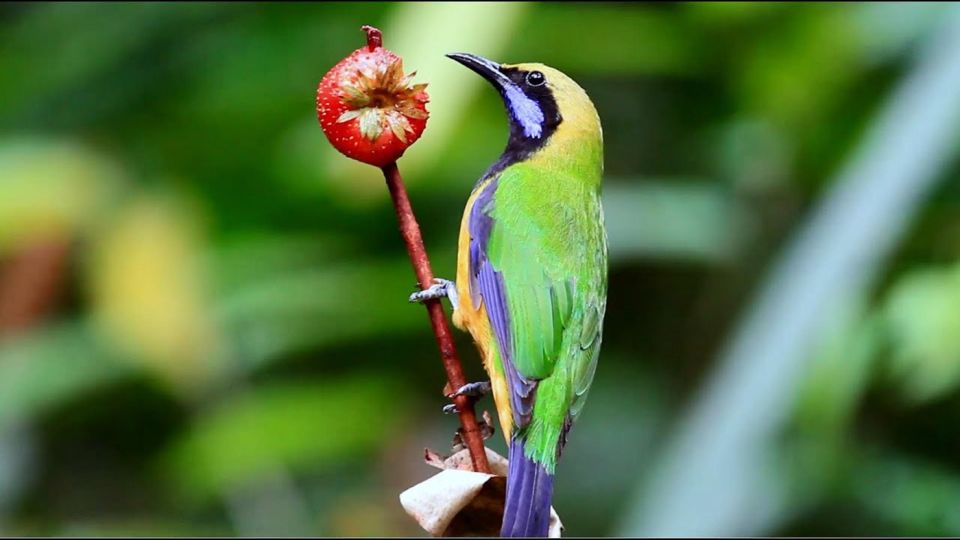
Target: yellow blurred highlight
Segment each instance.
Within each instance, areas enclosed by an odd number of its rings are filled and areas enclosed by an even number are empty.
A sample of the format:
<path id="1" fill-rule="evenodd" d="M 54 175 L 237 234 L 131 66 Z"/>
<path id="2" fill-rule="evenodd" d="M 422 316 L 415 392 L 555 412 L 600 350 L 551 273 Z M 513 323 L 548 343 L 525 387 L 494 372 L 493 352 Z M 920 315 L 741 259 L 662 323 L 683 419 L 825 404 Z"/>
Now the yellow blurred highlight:
<path id="1" fill-rule="evenodd" d="M 94 248 L 89 273 L 94 316 L 101 330 L 127 354 L 130 360 L 153 372 L 177 390 L 190 394 L 203 388 L 219 370 L 220 346 L 206 295 L 204 268 L 201 259 L 202 242 L 195 213 L 183 205 L 162 197 L 143 195 L 121 208 Z"/>
<path id="2" fill-rule="evenodd" d="M 113 189 L 120 185 L 122 173 L 114 163 L 78 145 L 54 140 L 21 138 L 0 141 L 0 255 L 8 254 L 38 240 L 68 238 L 90 227 L 102 212 Z"/>

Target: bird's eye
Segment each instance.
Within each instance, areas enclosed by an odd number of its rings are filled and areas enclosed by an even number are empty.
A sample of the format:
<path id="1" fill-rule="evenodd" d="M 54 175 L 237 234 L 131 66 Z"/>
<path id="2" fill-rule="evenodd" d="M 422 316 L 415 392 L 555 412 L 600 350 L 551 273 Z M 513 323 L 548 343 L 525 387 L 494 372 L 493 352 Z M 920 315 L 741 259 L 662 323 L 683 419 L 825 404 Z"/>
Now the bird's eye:
<path id="1" fill-rule="evenodd" d="M 543 85 L 546 81 L 545 77 L 543 73 L 539 71 L 533 71 L 527 74 L 526 79 L 527 84 L 534 87 Z"/>

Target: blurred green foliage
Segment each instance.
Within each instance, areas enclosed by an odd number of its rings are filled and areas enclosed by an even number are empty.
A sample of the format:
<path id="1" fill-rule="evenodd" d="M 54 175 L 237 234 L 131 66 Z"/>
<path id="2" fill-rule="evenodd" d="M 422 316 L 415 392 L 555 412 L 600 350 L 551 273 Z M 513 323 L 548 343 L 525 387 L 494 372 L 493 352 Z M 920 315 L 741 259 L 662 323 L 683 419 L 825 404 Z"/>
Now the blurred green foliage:
<path id="1" fill-rule="evenodd" d="M 499 99 L 483 82 L 442 55 L 465 50 L 507 62 L 542 60 L 573 75 L 593 97 L 603 120 L 606 150 L 606 204 L 612 263 L 603 355 L 589 403 L 559 469 L 555 504 L 570 535 L 608 534 L 628 508 L 626 495 L 646 481 L 654 452 L 711 370 L 716 353 L 770 262 L 826 188 L 946 7 L 931 4 L 625 3 L 333 3 L 13 3 L 0 6 L 0 205 L 0 322 L 15 267 L 29 247 L 53 242 L 69 249 L 57 286 L 35 293 L 53 308 L 24 327 L 0 330 L 0 531 L 9 534 L 78 535 L 421 535 L 399 506 L 398 493 L 433 473 L 421 461 L 424 446 L 447 452 L 457 420 L 441 414 L 443 374 L 423 310 L 406 302 L 415 283 L 378 170 L 348 161 L 331 150 L 314 119 L 315 85 L 330 66 L 362 43 L 361 24 L 375 24 L 431 93 L 431 119 L 423 138 L 401 161 L 436 274 L 453 278 L 460 215 L 473 181 L 501 151 L 507 130 Z M 960 200 L 954 159 L 869 298 L 831 331 L 795 386 L 798 400 L 779 446 L 777 480 L 788 487 L 790 513 L 766 534 L 960 534 L 960 472 L 955 425 L 960 419 Z M 456 335 L 470 378 L 483 377 L 469 338 Z M 504 453 L 499 433 L 488 444 Z"/>

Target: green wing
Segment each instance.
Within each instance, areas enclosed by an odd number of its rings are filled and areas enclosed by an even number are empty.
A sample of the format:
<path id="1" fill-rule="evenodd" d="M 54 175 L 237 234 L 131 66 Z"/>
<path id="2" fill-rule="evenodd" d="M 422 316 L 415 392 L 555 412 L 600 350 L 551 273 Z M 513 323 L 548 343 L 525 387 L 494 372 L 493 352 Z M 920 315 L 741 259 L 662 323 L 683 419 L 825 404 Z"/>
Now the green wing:
<path id="1" fill-rule="evenodd" d="M 516 423 L 526 433 L 528 450 L 542 463 L 552 465 L 557 449 L 557 441 L 564 428 L 579 412 L 593 376 L 600 344 L 606 292 L 607 250 L 598 191 L 580 179 L 555 173 L 550 174 L 524 163 L 506 168 L 500 176 L 488 204 L 474 210 L 492 218 L 483 252 L 489 268 L 480 268 L 478 284 L 500 346 L 505 369 L 509 376 Z"/>

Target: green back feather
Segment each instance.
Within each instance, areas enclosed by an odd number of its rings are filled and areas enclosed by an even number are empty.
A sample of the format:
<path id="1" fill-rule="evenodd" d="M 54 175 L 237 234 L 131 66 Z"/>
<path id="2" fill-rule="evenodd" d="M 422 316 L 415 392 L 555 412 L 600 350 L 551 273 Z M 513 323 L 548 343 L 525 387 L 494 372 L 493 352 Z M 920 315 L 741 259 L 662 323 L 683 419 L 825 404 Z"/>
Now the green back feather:
<path id="1" fill-rule="evenodd" d="M 553 472 L 557 456 L 557 444 L 566 416 L 578 414 L 593 377 L 601 339 L 601 330 L 606 301 L 607 251 L 600 198 L 600 183 L 602 154 L 598 142 L 573 149 L 547 146 L 532 159 L 509 166 L 500 175 L 491 215 L 495 219 L 488 246 L 488 257 L 494 268 L 501 273 L 505 284 L 515 367 L 525 377 L 541 380 L 537 388 L 532 422 L 520 435 L 525 437 L 527 454 Z"/>

